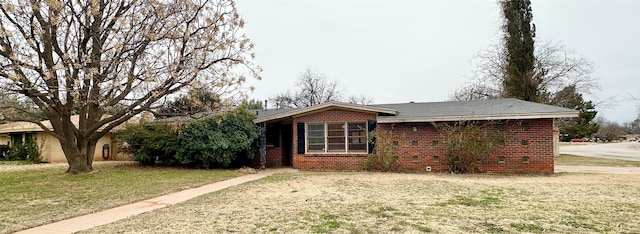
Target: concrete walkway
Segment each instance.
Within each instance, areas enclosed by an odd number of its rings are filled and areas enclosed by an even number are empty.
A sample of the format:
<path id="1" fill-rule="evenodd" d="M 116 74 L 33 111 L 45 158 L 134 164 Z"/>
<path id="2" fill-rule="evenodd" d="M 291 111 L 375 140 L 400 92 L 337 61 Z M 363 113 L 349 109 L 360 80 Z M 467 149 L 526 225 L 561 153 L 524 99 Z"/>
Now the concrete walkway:
<path id="1" fill-rule="evenodd" d="M 21 231 L 16 233 L 72 233 L 103 225 L 143 213 L 153 210 L 176 204 L 205 194 L 217 191 L 251 181 L 257 180 L 279 172 L 291 172 L 293 169 L 267 169 L 255 174 L 251 174 L 230 179 L 170 194 L 106 210 L 69 219 Z"/>

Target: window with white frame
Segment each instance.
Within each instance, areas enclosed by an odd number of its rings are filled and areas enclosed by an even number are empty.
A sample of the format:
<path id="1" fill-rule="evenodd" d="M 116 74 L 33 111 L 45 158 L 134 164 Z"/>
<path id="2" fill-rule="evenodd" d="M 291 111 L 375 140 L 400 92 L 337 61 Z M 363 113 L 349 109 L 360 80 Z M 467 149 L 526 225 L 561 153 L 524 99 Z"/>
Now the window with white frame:
<path id="1" fill-rule="evenodd" d="M 326 153 L 367 153 L 368 142 L 367 141 L 367 126 L 366 122 L 331 122 L 329 123 L 308 123 L 306 128 L 307 144 L 307 152 Z"/>

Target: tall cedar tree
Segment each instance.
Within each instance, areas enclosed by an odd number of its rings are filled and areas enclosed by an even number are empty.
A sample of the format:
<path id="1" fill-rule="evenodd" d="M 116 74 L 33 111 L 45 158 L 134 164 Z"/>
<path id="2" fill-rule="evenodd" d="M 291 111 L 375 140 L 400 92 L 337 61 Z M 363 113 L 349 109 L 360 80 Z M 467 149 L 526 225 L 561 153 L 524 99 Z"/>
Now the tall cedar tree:
<path id="1" fill-rule="evenodd" d="M 507 56 L 507 65 L 505 70 L 504 91 L 504 96 L 511 97 L 534 102 L 540 102 L 540 94 L 544 91 L 539 89 L 541 81 L 540 77 L 534 75 L 535 60 L 534 49 L 535 25 L 531 23 L 532 17 L 530 2 L 529 0 L 503 0 L 501 5 L 505 22 L 503 29 L 505 33 L 504 38 Z"/>

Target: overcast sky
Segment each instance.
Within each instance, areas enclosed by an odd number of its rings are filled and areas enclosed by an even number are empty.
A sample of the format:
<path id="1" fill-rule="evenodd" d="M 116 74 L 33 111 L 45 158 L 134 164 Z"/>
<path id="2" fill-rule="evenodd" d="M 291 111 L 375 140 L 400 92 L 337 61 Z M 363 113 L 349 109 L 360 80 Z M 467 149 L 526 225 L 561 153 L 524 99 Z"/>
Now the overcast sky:
<path id="1" fill-rule="evenodd" d="M 501 21 L 498 4 L 494 1 L 469 0 L 457 1 L 437 0 L 393 1 L 287 1 L 237 0 L 237 6 L 240 13 L 246 21 L 245 33 L 255 43 L 256 63 L 264 69 L 262 81 L 249 81 L 256 89 L 249 97 L 263 100 L 294 87 L 299 74 L 308 67 L 327 76 L 331 80 L 338 80 L 346 96 L 361 95 L 372 97 L 375 103 L 429 102 L 446 100 L 450 93 L 462 86 L 468 80 L 472 70 L 471 60 L 482 50 L 499 42 L 502 35 L 500 29 Z M 631 100 L 631 95 L 640 98 L 640 0 L 586 1 L 571 0 L 541 1 L 532 2 L 533 21 L 536 25 L 536 41 L 548 41 L 559 42 L 568 49 L 592 62 L 594 66 L 594 75 L 600 79 L 601 89 L 586 97 L 597 102 L 610 98 L 616 98 L 615 105 L 598 111 L 607 119 L 623 123 L 637 117 L 640 101 Z"/>

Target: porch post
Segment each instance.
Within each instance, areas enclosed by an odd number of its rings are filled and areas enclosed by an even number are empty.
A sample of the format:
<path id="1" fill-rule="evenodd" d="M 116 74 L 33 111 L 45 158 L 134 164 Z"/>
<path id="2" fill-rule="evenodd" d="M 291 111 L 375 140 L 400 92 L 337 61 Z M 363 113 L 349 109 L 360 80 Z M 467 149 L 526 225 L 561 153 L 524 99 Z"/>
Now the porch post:
<path id="1" fill-rule="evenodd" d="M 260 169 L 265 169 L 266 167 L 266 122 L 262 122 L 259 127 L 260 129 L 259 143 L 260 161 Z"/>

